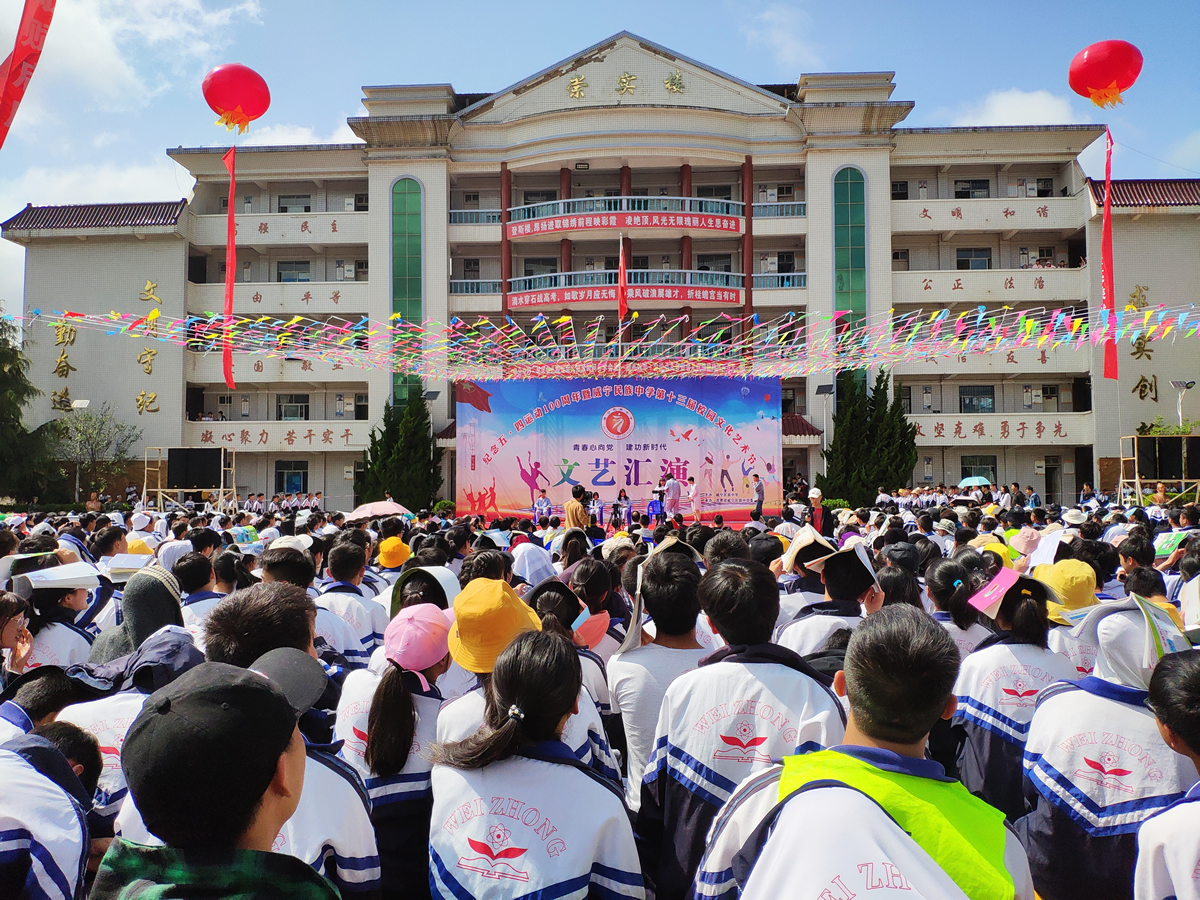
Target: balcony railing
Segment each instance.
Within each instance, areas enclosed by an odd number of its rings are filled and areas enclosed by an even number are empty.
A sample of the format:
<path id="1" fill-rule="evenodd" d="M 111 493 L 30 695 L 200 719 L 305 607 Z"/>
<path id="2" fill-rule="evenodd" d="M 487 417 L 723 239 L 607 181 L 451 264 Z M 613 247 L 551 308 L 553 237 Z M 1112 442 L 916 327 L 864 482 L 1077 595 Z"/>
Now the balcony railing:
<path id="1" fill-rule="evenodd" d="M 740 273 L 699 270 L 653 269 L 626 270 L 628 285 L 675 285 L 732 288 L 741 289 L 745 277 Z M 510 280 L 512 292 L 538 291 L 562 288 L 604 286 L 616 286 L 619 272 L 611 270 L 593 270 L 521 277 Z"/>
<path id="2" fill-rule="evenodd" d="M 806 288 L 806 272 L 797 272 L 793 273 L 779 273 L 757 274 L 753 275 L 753 286 L 755 290 L 764 289 L 768 290 L 775 289 L 787 289 Z"/>
<path id="3" fill-rule="evenodd" d="M 793 202 L 753 203 L 753 218 L 793 218 L 806 216 L 806 202 L 802 201 Z"/>
<path id="4" fill-rule="evenodd" d="M 510 208 L 510 221 L 517 221 L 554 217 L 586 215 L 592 213 L 641 212 L 692 213 L 707 215 L 740 217 L 743 213 L 743 204 L 735 201 L 706 198 L 657 196 L 615 196 L 561 200 Z"/>
<path id="5" fill-rule="evenodd" d="M 501 209 L 451 209 L 449 213 L 449 224 L 481 224 L 485 225 L 500 224 L 501 220 Z"/>
<path id="6" fill-rule="evenodd" d="M 466 280 L 450 280 L 449 289 L 449 294 L 466 295 L 500 294 L 502 290 L 502 282 L 497 280 L 464 279 Z"/>

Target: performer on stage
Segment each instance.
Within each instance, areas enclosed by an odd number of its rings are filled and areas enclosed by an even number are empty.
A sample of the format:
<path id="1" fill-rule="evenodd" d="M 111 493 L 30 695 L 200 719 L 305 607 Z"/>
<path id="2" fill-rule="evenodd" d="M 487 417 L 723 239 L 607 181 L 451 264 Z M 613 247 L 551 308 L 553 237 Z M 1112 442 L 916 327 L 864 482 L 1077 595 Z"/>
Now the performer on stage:
<path id="1" fill-rule="evenodd" d="M 688 496 L 691 506 L 693 524 L 699 524 L 701 520 L 701 515 L 700 508 L 701 502 L 698 488 L 694 476 L 689 476 L 687 480 L 688 488 Z"/>

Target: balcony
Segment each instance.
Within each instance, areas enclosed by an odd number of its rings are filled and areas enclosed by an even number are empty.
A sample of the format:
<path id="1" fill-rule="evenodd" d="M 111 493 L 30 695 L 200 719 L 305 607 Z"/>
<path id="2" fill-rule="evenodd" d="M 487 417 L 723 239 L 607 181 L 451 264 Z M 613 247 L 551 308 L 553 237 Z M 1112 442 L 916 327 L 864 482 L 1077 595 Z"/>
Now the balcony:
<path id="1" fill-rule="evenodd" d="M 1052 349 L 1046 348 L 1034 348 L 990 353 L 972 353 L 947 357 L 927 356 L 918 361 L 902 363 L 894 368 L 894 374 L 906 381 L 914 378 L 948 380 L 987 375 L 1002 379 L 1035 381 L 1045 376 L 1060 375 L 1087 375 L 1090 370 L 1091 354 L 1067 348 Z"/>
<path id="2" fill-rule="evenodd" d="M 1088 297 L 1088 268 L 1040 268 L 1039 269 L 937 270 L 893 272 L 892 298 L 893 304 L 912 303 L 938 305 L 953 303 L 995 305 L 1017 302 L 1032 302 L 1056 305 L 1086 301 Z"/>
<path id="3" fill-rule="evenodd" d="M 240 246 L 262 247 L 273 246 L 302 246 L 319 247 L 338 244 L 367 244 L 368 212 L 342 212 L 316 213 L 244 214 L 235 215 L 236 239 Z M 226 245 L 227 219 L 226 215 L 188 215 L 188 239 L 198 247 L 220 247 Z"/>
<path id="4" fill-rule="evenodd" d="M 754 303 L 755 307 L 780 307 L 784 308 L 806 306 L 807 302 L 807 292 L 806 287 L 807 277 L 804 271 L 794 273 L 771 273 L 757 274 L 753 275 Z"/>
<path id="5" fill-rule="evenodd" d="M 787 236 L 806 234 L 807 230 L 806 209 L 806 202 L 770 203 L 753 203 L 754 231 L 756 237 Z"/>
<path id="6" fill-rule="evenodd" d="M 262 384 L 279 382 L 302 383 L 345 382 L 363 382 L 366 377 L 364 369 L 345 367 L 331 361 L 304 359 L 279 355 L 236 353 L 233 357 L 233 373 L 237 384 Z M 184 380 L 198 384 L 223 384 L 222 353 L 218 349 L 208 352 L 185 352 Z"/>
<path id="7" fill-rule="evenodd" d="M 1010 235 L 1020 231 L 1053 231 L 1072 232 L 1082 227 L 1088 215 L 1086 199 L 1082 197 L 1032 198 L 1008 198 L 925 200 L 905 200 L 891 201 L 892 233 L 941 232 L 945 238 L 957 232 L 999 232 Z"/>
<path id="8" fill-rule="evenodd" d="M 502 282 L 498 280 L 450 280 L 449 285 L 449 293 L 453 295 L 473 295 L 500 294 L 502 290 Z"/>
<path id="9" fill-rule="evenodd" d="M 739 235 L 744 232 L 743 204 L 731 201 L 689 197 L 605 197 L 564 200 L 511 208 L 507 235 L 514 240 L 530 240 L 551 234 L 567 237 L 605 232 L 634 232 L 644 237 L 676 237 L 697 233 Z"/>
<path id="10" fill-rule="evenodd" d="M 640 269 L 627 271 L 629 302 L 650 301 L 651 306 L 669 308 L 685 305 L 736 305 L 742 302 L 743 275 L 738 273 L 710 271 L 660 269 Z M 610 270 L 559 273 L 511 279 L 510 309 L 539 306 L 551 306 L 584 302 L 616 302 L 618 272 Z"/>
<path id="11" fill-rule="evenodd" d="M 463 224 L 482 225 L 497 225 L 501 223 L 501 209 L 451 209 L 449 213 L 449 225 Z"/>
<path id="12" fill-rule="evenodd" d="M 806 201 L 793 202 L 752 203 L 753 216 L 756 220 L 768 218 L 797 218 L 806 216 Z"/>
<path id="13" fill-rule="evenodd" d="M 449 293 L 452 299 L 452 312 L 457 313 L 497 313 L 502 311 L 502 282 L 498 280 L 450 280 L 449 285 Z"/>
<path id="14" fill-rule="evenodd" d="M 467 244 L 476 243 L 499 244 L 501 240 L 501 209 L 457 209 L 449 211 L 448 241 L 452 244 Z"/>
<path id="15" fill-rule="evenodd" d="M 324 452 L 329 451 L 362 452 L 369 444 L 370 423 L 363 420 L 343 419 L 290 421 L 252 421 L 248 419 L 235 419 L 230 421 L 212 422 L 183 422 L 183 445 L 187 447 L 227 447 L 240 451 L 280 453 Z"/>
<path id="16" fill-rule="evenodd" d="M 1063 447 L 1089 445 L 1094 442 L 1095 428 L 1092 412 L 1039 413 L 1035 411 L 1023 411 L 1019 413 L 910 415 L 908 420 L 917 426 L 916 444 L 920 447 L 976 447 L 1025 446 L 1041 444 Z"/>
<path id="17" fill-rule="evenodd" d="M 368 312 L 368 282 L 342 281 L 343 282 L 234 283 L 234 313 L 241 315 L 276 313 L 298 314 L 309 316 L 324 314 L 360 314 Z M 224 308 L 224 283 L 199 284 L 188 282 L 185 286 L 186 309 L 189 314 L 202 314 L 208 312 L 222 312 Z"/>

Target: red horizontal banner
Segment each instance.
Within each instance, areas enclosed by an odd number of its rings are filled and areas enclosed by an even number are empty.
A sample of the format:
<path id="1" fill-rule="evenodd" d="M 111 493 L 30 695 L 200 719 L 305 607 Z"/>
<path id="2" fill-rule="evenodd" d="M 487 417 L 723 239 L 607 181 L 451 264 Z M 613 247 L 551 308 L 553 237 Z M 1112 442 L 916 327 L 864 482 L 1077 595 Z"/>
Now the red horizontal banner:
<path id="1" fill-rule="evenodd" d="M 648 228 L 681 228 L 739 234 L 743 231 L 742 219 L 737 217 L 678 212 L 616 212 L 549 217 L 508 223 L 508 236 L 512 238 L 569 231 L 618 229 L 629 230 Z"/>
<path id="2" fill-rule="evenodd" d="M 664 300 L 683 304 L 703 302 L 738 304 L 742 302 L 742 290 L 735 288 L 670 285 L 629 285 L 627 293 L 628 301 Z M 515 309 L 537 306 L 587 302 L 617 302 L 617 286 L 611 286 L 560 288 L 522 292 L 509 294 L 509 309 Z"/>

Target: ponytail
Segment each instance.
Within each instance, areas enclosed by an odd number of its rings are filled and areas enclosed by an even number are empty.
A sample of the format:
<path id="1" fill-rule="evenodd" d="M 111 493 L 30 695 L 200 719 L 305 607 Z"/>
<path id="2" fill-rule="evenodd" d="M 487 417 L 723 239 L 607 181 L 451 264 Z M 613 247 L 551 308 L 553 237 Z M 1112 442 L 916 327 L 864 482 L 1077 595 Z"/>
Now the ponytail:
<path id="1" fill-rule="evenodd" d="M 593 614 L 605 610 L 605 602 L 612 585 L 611 577 L 603 562 L 590 558 L 582 559 L 572 571 L 570 582 L 571 589 L 588 607 Z"/>
<path id="2" fill-rule="evenodd" d="M 581 668 L 578 655 L 570 641 L 557 634 L 531 630 L 516 637 L 497 659 L 486 693 L 486 705 L 483 727 L 463 741 L 434 745 L 431 754 L 432 763 L 460 769 L 479 769 L 514 755 L 522 744 L 561 738 L 559 724 L 576 704 L 582 683 Z"/>
<path id="3" fill-rule="evenodd" d="M 1005 594 L 996 613 L 997 622 L 1011 633 L 1014 639 L 1024 644 L 1046 648 L 1050 624 L 1048 616 L 1047 602 L 1055 597 L 1049 587 L 1041 582 L 1029 577 L 1021 577 Z"/>
<path id="4" fill-rule="evenodd" d="M 979 621 L 978 611 L 967 602 L 974 593 L 973 581 L 966 568 L 955 559 L 939 559 L 932 561 L 926 571 L 926 584 L 929 595 L 937 609 L 949 613 L 955 626 L 962 630 L 966 630 Z"/>
<path id="5" fill-rule="evenodd" d="M 405 671 L 391 662 L 376 690 L 368 718 L 368 736 L 365 757 L 366 766 L 378 777 L 390 777 L 400 772 L 406 765 L 415 734 L 416 712 L 411 692 L 404 680 Z"/>
<path id="6" fill-rule="evenodd" d="M 555 579 L 548 579 L 543 586 L 539 586 L 530 597 L 530 601 L 535 611 L 541 620 L 543 631 L 553 633 L 573 640 L 573 625 L 580 614 L 580 600 L 567 586 Z"/>

